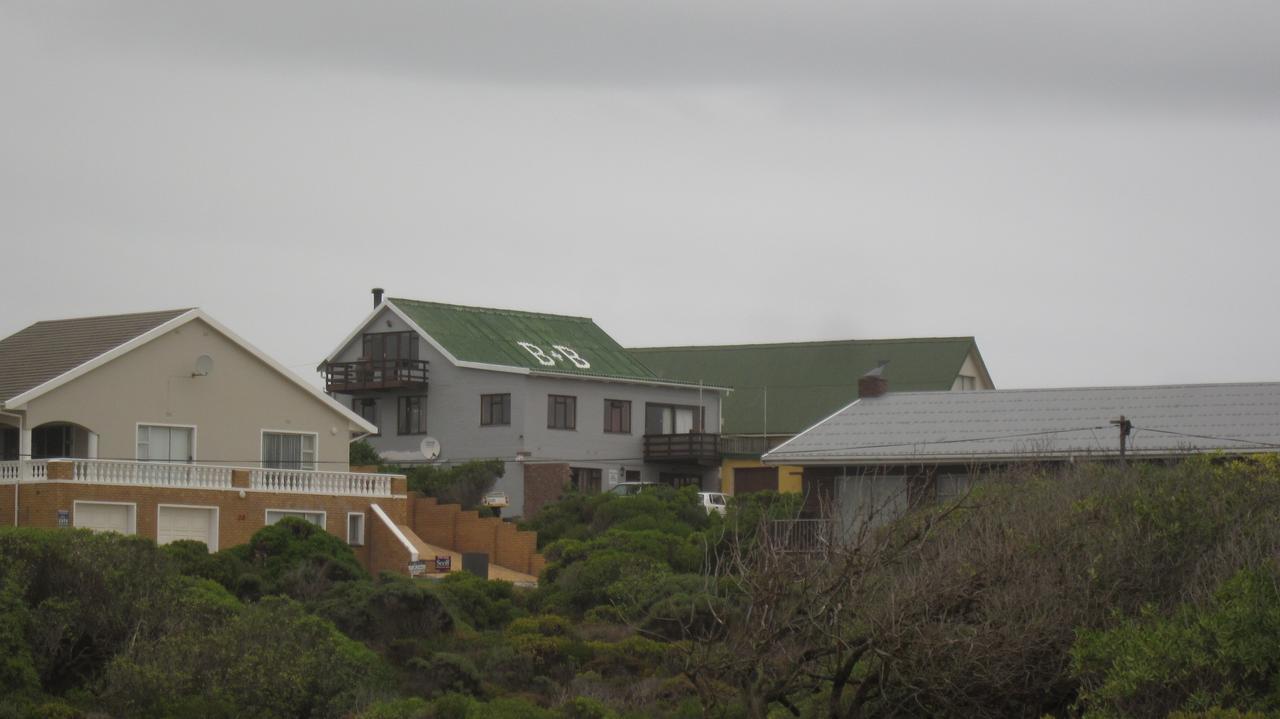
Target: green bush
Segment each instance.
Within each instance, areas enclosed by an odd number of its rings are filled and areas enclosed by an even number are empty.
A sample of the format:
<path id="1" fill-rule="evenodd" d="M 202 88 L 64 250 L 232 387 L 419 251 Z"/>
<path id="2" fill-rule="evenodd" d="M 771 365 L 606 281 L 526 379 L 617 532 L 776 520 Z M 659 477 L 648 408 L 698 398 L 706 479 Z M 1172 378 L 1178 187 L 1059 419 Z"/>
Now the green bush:
<path id="1" fill-rule="evenodd" d="M 330 623 L 307 614 L 301 605 L 284 597 L 270 597 L 244 608 L 221 625 L 204 629 L 188 627 L 155 639 L 134 644 L 112 661 L 104 677 L 102 695 L 105 705 L 119 715 L 137 717 L 199 716 L 208 717 L 342 717 L 389 687 L 389 676 L 375 654 L 340 634 Z"/>
<path id="2" fill-rule="evenodd" d="M 346 582 L 335 585 L 321 597 L 309 603 L 314 612 L 332 622 L 345 633 L 355 638 L 384 646 L 399 638 L 427 638 L 450 632 L 454 626 L 454 620 L 448 609 L 430 585 L 423 581 L 383 573 L 376 582 L 361 581 Z"/>
<path id="3" fill-rule="evenodd" d="M 485 494 L 492 490 L 496 482 L 504 473 L 504 463 L 499 460 L 476 460 L 449 467 L 430 465 L 419 465 L 405 470 L 409 489 L 436 498 L 443 504 L 459 504 L 465 509 L 472 509 L 479 506 Z"/>
<path id="4" fill-rule="evenodd" d="M 471 659 L 453 653 L 439 652 L 424 658 L 410 659 L 407 666 L 411 679 L 408 686 L 415 693 L 428 697 L 450 693 L 462 694 L 476 696 L 481 694 L 481 676 Z"/>
<path id="5" fill-rule="evenodd" d="M 299 600 L 314 600 L 330 590 L 335 584 L 369 578 L 349 545 L 315 524 L 293 517 L 287 517 L 280 521 L 257 531 L 247 544 L 224 550 L 216 561 L 224 563 L 217 573 L 219 580 L 240 597 L 251 600 L 269 594 L 283 594 Z"/>
<path id="6" fill-rule="evenodd" d="M 442 596 L 458 618 L 478 630 L 499 629 L 525 612 L 517 605 L 514 585 L 509 582 L 483 579 L 467 572 L 452 572 L 435 584 L 436 592 Z"/>
<path id="7" fill-rule="evenodd" d="M 1228 580 L 1205 606 L 1182 605 L 1166 617 L 1150 607 L 1141 615 L 1109 630 L 1083 630 L 1072 652 L 1073 668 L 1085 686 L 1079 699 L 1088 716 L 1164 716 L 1174 711 L 1207 712 L 1221 707 L 1271 713 L 1280 711 L 1280 599 L 1276 573 L 1245 570 Z"/>
<path id="8" fill-rule="evenodd" d="M 382 458 L 373 445 L 366 440 L 360 440 L 349 444 L 349 465 L 355 467 L 382 466 Z"/>

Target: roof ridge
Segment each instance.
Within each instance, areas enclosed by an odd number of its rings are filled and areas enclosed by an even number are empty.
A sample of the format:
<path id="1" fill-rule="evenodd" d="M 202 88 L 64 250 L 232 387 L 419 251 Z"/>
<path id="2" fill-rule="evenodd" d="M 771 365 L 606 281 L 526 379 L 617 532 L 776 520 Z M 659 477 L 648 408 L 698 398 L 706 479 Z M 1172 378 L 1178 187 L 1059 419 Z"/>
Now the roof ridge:
<path id="1" fill-rule="evenodd" d="M 729 350 L 750 349 L 765 349 L 801 347 L 901 343 L 955 342 L 962 341 L 976 342 L 976 336 L 935 336 L 937 337 L 891 338 L 796 341 L 791 342 L 702 345 L 630 347 L 626 350 L 635 352 L 668 351 Z"/>
<path id="2" fill-rule="evenodd" d="M 502 308 L 458 304 L 406 298 L 387 297 L 387 301 L 395 303 L 400 302 L 444 308 L 468 311 L 489 312 L 540 318 L 566 319 L 589 322 L 594 322 L 593 318 L 582 316 L 561 314 Z"/>
<path id="3" fill-rule="evenodd" d="M 884 397 L 922 394 L 936 396 L 940 395 L 953 396 L 1022 393 L 1074 392 L 1098 390 L 1162 390 L 1184 388 L 1213 388 L 1238 387 L 1280 386 L 1280 381 L 1262 381 L 1258 382 L 1221 382 L 1181 383 L 1146 385 L 1106 385 L 1018 388 L 987 389 L 977 390 L 955 390 L 943 392 L 924 390 L 905 391 L 897 392 L 891 390 Z"/>
<path id="4" fill-rule="evenodd" d="M 54 319 L 39 320 L 22 329 L 29 329 L 36 326 L 79 321 L 139 317 L 150 315 L 171 314 L 175 317 L 197 309 L 197 307 L 189 307 L 185 308 L 178 308 L 137 312 L 96 315 L 69 317 Z"/>

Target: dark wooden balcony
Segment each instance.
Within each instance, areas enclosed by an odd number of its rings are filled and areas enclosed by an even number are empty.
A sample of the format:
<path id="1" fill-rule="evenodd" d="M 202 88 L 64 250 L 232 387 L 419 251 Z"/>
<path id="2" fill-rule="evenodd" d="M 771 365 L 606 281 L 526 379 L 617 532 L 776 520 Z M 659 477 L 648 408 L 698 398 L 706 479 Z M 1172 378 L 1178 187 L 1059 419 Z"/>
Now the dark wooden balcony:
<path id="1" fill-rule="evenodd" d="M 720 463 L 719 434 L 693 432 L 680 434 L 644 434 L 644 461 L 694 464 L 712 466 Z"/>
<path id="2" fill-rule="evenodd" d="M 383 390 L 409 388 L 425 388 L 428 383 L 428 362 L 424 360 L 404 359 L 383 359 L 379 360 L 363 360 L 352 362 L 333 362 L 325 365 L 325 385 L 328 392 L 348 393 L 358 391 Z"/>

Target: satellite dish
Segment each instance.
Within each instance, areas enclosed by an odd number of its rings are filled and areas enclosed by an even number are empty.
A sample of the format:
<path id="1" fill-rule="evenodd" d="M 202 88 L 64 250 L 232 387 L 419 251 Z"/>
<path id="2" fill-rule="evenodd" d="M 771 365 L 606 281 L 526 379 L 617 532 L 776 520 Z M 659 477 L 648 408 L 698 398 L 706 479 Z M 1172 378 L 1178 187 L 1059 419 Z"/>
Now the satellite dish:
<path id="1" fill-rule="evenodd" d="M 207 355 L 202 355 L 197 358 L 195 365 L 195 370 L 192 374 L 192 377 L 202 376 L 206 376 L 210 375 L 213 369 L 213 360 L 211 356 Z"/>
<path id="2" fill-rule="evenodd" d="M 423 438 L 419 447 L 420 452 L 427 461 L 435 460 L 439 456 L 441 448 L 439 441 L 432 437 L 428 436 Z"/>

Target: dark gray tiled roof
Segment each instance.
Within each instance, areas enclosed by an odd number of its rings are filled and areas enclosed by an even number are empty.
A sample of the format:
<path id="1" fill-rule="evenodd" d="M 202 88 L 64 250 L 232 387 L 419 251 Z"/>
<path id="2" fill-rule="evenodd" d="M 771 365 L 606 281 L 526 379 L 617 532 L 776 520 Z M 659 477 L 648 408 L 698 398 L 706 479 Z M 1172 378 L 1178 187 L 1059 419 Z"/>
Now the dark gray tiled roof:
<path id="1" fill-rule="evenodd" d="M 1134 455 L 1168 456 L 1191 451 L 1222 451 L 1234 453 L 1280 450 L 1280 383 L 1223 384 L 941 392 L 889 393 L 881 397 L 858 400 L 767 455 L 767 462 L 788 464 L 833 463 L 862 464 L 1052 458 L 1118 454 L 1118 429 L 1109 423 L 1123 414 L 1134 426 L 1129 446 Z"/>
<path id="2" fill-rule="evenodd" d="M 0 402 L 14 398 L 91 360 L 189 311 L 184 309 L 38 322 L 0 341 Z"/>

